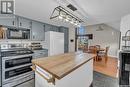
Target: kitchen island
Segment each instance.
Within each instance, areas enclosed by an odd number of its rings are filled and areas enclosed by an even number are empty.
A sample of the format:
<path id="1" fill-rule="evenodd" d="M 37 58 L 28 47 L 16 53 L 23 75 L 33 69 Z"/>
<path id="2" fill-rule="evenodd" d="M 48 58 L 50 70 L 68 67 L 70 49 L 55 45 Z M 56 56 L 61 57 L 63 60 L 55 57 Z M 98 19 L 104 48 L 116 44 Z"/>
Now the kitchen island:
<path id="1" fill-rule="evenodd" d="M 76 53 L 67 53 L 53 56 L 42 58 L 32 60 L 33 65 L 32 68 L 35 72 L 35 87 L 88 87 L 92 84 L 93 78 L 93 57 L 95 57 L 96 56 L 91 54 L 79 52 L 74 52 Z"/>

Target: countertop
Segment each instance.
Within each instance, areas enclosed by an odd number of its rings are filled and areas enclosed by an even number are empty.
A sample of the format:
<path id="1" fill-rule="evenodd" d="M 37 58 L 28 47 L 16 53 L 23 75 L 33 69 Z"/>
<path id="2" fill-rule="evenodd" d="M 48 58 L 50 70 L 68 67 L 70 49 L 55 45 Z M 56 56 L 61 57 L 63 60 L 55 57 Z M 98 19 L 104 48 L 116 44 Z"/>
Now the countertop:
<path id="1" fill-rule="evenodd" d="M 55 77 L 55 78 L 60 79 L 67 75 L 73 71 L 89 61 L 89 60 L 94 59 L 92 58 L 96 56 L 95 55 L 86 53 L 78 52 L 74 52 L 76 53 L 68 53 L 52 56 L 48 56 L 50 57 L 36 59 L 32 60 L 32 63 L 38 66 L 46 71 Z"/>
<path id="2" fill-rule="evenodd" d="M 48 51 L 48 49 L 43 48 L 41 49 L 36 49 L 32 51 Z"/>

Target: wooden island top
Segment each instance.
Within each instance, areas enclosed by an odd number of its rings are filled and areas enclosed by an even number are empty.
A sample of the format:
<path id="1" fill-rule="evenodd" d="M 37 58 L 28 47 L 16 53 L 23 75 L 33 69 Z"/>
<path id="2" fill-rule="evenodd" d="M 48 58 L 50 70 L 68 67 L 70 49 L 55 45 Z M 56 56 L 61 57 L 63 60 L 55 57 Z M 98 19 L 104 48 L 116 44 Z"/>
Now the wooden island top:
<path id="1" fill-rule="evenodd" d="M 89 60 L 94 59 L 92 58 L 96 56 L 95 55 L 86 53 L 78 52 L 74 52 L 76 53 L 68 53 L 52 56 L 51 56 L 43 58 L 36 59 L 32 60 L 32 63 L 37 66 L 38 66 L 44 70 L 52 75 L 53 75 L 54 78 L 60 79 L 67 75 L 73 71 L 89 61 Z"/>

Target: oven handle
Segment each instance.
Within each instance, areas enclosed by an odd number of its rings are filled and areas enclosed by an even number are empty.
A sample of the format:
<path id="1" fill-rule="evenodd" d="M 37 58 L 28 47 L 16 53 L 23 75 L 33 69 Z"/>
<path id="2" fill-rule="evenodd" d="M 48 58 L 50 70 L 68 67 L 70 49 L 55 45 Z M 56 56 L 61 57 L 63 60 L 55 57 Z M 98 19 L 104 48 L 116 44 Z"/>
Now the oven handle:
<path id="1" fill-rule="evenodd" d="M 33 64 L 31 63 L 27 64 L 26 64 L 13 67 L 9 68 L 2 68 L 4 72 L 7 71 L 8 71 L 19 68 L 27 66 L 31 66 Z"/>
<path id="2" fill-rule="evenodd" d="M 2 61 L 3 60 L 16 59 L 25 57 L 29 57 L 32 56 L 33 58 L 33 54 L 28 54 L 24 55 L 14 56 L 6 57 L 2 57 Z"/>

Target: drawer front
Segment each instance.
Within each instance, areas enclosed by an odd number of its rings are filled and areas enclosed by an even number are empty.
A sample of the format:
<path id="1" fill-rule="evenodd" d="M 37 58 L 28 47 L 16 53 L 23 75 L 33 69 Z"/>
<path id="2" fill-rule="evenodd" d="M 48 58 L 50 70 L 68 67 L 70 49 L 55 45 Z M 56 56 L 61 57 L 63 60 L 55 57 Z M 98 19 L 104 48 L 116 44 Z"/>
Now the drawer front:
<path id="1" fill-rule="evenodd" d="M 34 58 L 38 58 L 47 57 L 48 55 L 48 53 L 46 52 L 35 52 L 34 54 Z"/>
<path id="2" fill-rule="evenodd" d="M 34 82 L 34 78 L 33 80 L 28 81 L 24 83 L 17 86 L 15 87 L 34 87 L 35 86 Z"/>

